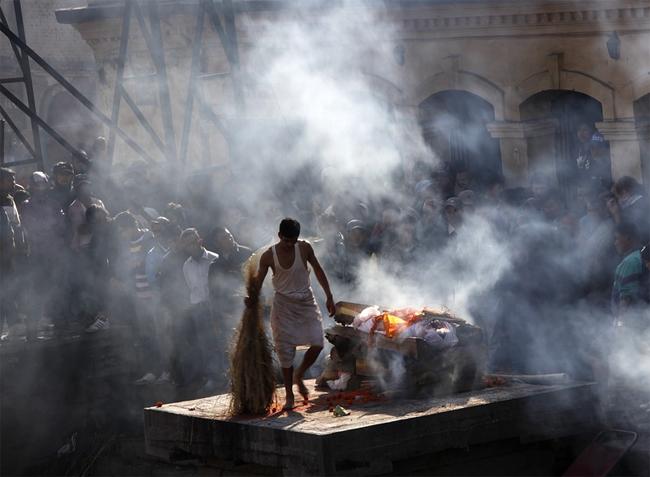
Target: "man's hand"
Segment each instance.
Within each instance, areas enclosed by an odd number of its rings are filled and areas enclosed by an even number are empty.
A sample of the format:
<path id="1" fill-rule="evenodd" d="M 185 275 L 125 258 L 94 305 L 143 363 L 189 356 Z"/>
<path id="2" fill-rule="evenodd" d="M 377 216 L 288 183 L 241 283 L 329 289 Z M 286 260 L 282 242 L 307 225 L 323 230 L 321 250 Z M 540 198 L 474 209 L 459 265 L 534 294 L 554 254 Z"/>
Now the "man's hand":
<path id="1" fill-rule="evenodd" d="M 330 294 L 327 298 L 326 305 L 330 317 L 334 316 L 336 312 L 336 308 L 333 297 Z"/>

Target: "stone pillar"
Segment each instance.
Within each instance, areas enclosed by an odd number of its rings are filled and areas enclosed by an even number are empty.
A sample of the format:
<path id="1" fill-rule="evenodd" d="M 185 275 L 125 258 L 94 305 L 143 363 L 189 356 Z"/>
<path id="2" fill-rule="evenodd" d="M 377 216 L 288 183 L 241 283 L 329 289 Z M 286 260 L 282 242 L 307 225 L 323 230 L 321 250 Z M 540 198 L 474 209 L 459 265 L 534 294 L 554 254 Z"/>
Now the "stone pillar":
<path id="1" fill-rule="evenodd" d="M 623 176 L 630 176 L 640 181 L 643 180 L 640 145 L 635 122 L 631 120 L 619 120 L 607 121 L 596 123 L 596 128 L 610 144 L 610 150 L 612 177 L 614 181 Z"/>
<path id="2" fill-rule="evenodd" d="M 526 122 L 494 122 L 486 125 L 488 130 L 492 137 L 500 140 L 501 158 L 505 182 L 507 187 L 528 186 L 529 173 L 539 167 L 542 157 L 551 150 L 554 155 L 554 143 L 555 123 L 552 119 Z M 555 168 L 554 161 L 550 161 L 545 167 Z"/>
<path id="3" fill-rule="evenodd" d="M 640 158 L 643 181 L 647 192 L 650 193 L 650 122 L 643 120 L 641 122 L 637 121 L 637 133 L 640 149 Z"/>

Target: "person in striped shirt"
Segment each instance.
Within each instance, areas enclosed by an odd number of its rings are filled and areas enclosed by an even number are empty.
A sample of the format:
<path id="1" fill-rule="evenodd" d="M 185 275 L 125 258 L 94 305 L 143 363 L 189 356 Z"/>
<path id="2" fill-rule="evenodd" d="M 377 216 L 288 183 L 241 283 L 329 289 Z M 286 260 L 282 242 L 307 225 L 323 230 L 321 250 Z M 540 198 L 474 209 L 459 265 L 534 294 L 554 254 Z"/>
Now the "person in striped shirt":
<path id="1" fill-rule="evenodd" d="M 113 219 L 122 241 L 122 258 L 118 273 L 122 278 L 126 293 L 131 299 L 135 313 L 134 327 L 138 356 L 139 366 L 142 377 L 135 384 L 152 384 L 158 379 L 158 375 L 163 373 L 154 306 L 153 293 L 146 272 L 146 258 L 148 253 L 154 245 L 153 234 L 148 230 L 140 228 L 136 219 L 129 211 L 118 213 Z"/>

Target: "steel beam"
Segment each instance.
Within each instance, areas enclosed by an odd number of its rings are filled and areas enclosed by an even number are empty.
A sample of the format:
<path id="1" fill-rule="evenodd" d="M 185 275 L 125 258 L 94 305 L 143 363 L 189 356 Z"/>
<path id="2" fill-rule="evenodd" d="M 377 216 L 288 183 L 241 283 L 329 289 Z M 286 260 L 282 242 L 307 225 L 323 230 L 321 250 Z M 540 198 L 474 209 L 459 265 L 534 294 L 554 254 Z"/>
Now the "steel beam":
<path id="1" fill-rule="evenodd" d="M 19 65 L 22 57 L 20 49 L 13 42 L 12 41 L 11 46 L 13 51 L 16 58 L 18 62 Z M 8 28 L 9 28 L 9 24 L 7 19 L 2 8 L 1 3 L 0 6 L 0 23 L 4 25 Z"/>
<path id="2" fill-rule="evenodd" d="M 140 124 L 151 137 L 153 141 L 170 163 L 176 160 L 176 144 L 174 131 L 171 105 L 160 25 L 157 2 L 148 0 L 147 7 L 151 29 L 147 25 L 138 0 L 125 0 L 122 24 L 122 29 L 114 90 L 112 122 L 117 126 L 119 119 L 120 106 L 123 99 L 132 111 Z M 161 108 L 162 121 L 164 133 L 164 140 L 160 138 L 151 124 L 124 87 L 124 72 L 127 59 L 130 34 L 131 22 L 134 14 L 138 22 L 143 37 L 152 57 L 156 73 L 152 75 L 133 76 L 128 79 L 140 80 L 144 78 L 155 78 L 158 90 L 158 95 Z M 115 137 L 109 137 L 109 157 L 113 158 L 115 147 Z"/>
<path id="3" fill-rule="evenodd" d="M 151 136 L 154 142 L 158 147 L 163 154 L 165 153 L 165 145 L 149 122 L 146 118 L 144 114 L 140 109 L 135 102 L 124 88 L 123 85 L 120 85 L 121 92 L 121 96 L 133 112 L 140 123 L 147 131 Z"/>
<path id="4" fill-rule="evenodd" d="M 225 2 L 224 7 L 224 19 L 226 23 L 226 29 L 222 24 L 219 16 L 219 12 L 213 0 L 206 0 L 208 9 L 208 15 L 212 25 L 220 40 L 225 52 L 231 67 L 231 75 L 235 100 L 242 109 L 244 105 L 244 97 L 239 76 L 239 58 L 236 46 L 236 30 L 234 20 L 234 11 L 231 2 Z"/>
<path id="5" fill-rule="evenodd" d="M 107 156 L 110 164 L 112 164 L 114 156 L 116 135 L 119 116 L 122 93 L 122 85 L 124 74 L 125 63 L 129 34 L 131 14 L 132 14 L 132 2 L 125 2 L 124 13 L 122 20 L 122 24 L 120 46 L 117 62 L 116 74 L 111 117 L 111 128 L 109 134 L 109 139 L 108 143 Z"/>
<path id="6" fill-rule="evenodd" d="M 28 104 L 31 111 L 35 114 L 37 113 L 36 103 L 34 94 L 30 63 L 30 60 L 23 47 L 21 53 L 20 64 L 24 81 Z M 37 159 L 40 169 L 44 170 L 44 164 L 42 152 L 39 127 L 33 116 L 30 117 L 33 145 L 36 154 L 35 158 Z M 26 35 L 23 20 L 21 0 L 14 0 L 14 9 L 19 39 L 26 45 Z"/>
<path id="7" fill-rule="evenodd" d="M 19 140 L 25 147 L 30 154 L 34 158 L 33 161 L 37 160 L 36 159 L 36 153 L 29 142 L 24 136 L 16 124 L 15 124 L 10 116 L 2 106 L 0 106 L 0 115 L 4 120 L 10 127 L 14 132 Z"/>
<path id="8" fill-rule="evenodd" d="M 93 113 L 97 119 L 110 128 L 114 127 L 116 135 L 122 139 L 126 144 L 143 158 L 150 162 L 155 162 L 155 159 L 142 147 L 127 134 L 122 130 L 91 101 L 87 98 L 33 50 L 28 46 L 24 42 L 2 23 L 0 23 L 0 32 L 9 38 L 9 40 L 15 43 L 22 48 L 24 53 L 26 54 L 45 71 L 51 76 L 86 108 Z"/>
<path id="9" fill-rule="evenodd" d="M 162 115 L 162 119 L 167 155 L 168 160 L 175 162 L 177 157 L 176 141 L 173 123 L 173 118 L 170 95 L 161 29 L 161 25 L 158 7 L 158 0 L 148 0 L 148 6 L 151 29 L 152 53 L 155 62 L 158 75 L 158 89 Z"/>
<path id="10" fill-rule="evenodd" d="M 4 165 L 5 161 L 5 121 L 2 119 L 0 119 L 0 165 Z"/>
<path id="11" fill-rule="evenodd" d="M 206 101 L 201 88 L 201 79 L 226 76 L 227 73 L 200 74 L 200 60 L 203 49 L 203 36 L 206 19 L 215 31 L 225 51 L 229 64 L 235 99 L 238 106 L 244 107 L 244 98 L 240 75 L 240 64 L 236 33 L 235 10 L 232 0 L 224 0 L 218 3 L 213 0 L 200 0 L 194 42 L 192 49 L 192 65 L 185 106 L 180 146 L 177 150 L 173 122 L 171 98 L 168 80 L 158 4 L 156 0 L 124 0 L 124 8 L 122 12 L 122 28 L 111 116 L 110 118 L 104 113 L 27 45 L 19 0 L 13 0 L 17 19 L 17 34 L 10 29 L 4 14 L 0 7 L 0 33 L 8 38 L 22 72 L 22 77 L 0 78 L 0 94 L 4 95 L 28 116 L 32 125 L 33 147 L 18 130 L 18 136 L 33 156 L 39 160 L 42 167 L 41 142 L 38 135 L 41 128 L 73 155 L 77 156 L 81 153 L 39 116 L 36 110 L 30 64 L 32 60 L 60 84 L 102 123 L 109 128 L 108 155 L 109 161 L 113 160 L 117 137 L 121 139 L 133 150 L 149 162 L 154 161 L 153 157 L 129 135 L 118 126 L 122 99 L 132 111 L 138 121 L 170 163 L 180 158 L 182 162 L 186 161 L 191 134 L 193 113 L 195 109 L 201 118 L 213 123 L 221 131 L 228 142 L 232 142 L 232 137 L 223 121 Z M 138 20 L 143 37 L 152 58 L 157 73 L 147 76 L 156 78 L 163 130 L 163 136 L 157 134 L 151 123 L 124 87 L 125 71 L 130 35 L 130 26 L 134 13 Z M 2 85 L 24 81 L 27 92 L 27 103 L 18 98 Z M 149 20 L 147 25 L 140 2 L 145 2 Z M 7 121 L 8 125 L 16 130 L 15 123 Z M 142 79 L 139 75 L 133 79 Z"/>
<path id="12" fill-rule="evenodd" d="M 232 80 L 234 89 L 235 99 L 241 110 L 245 107 L 244 96 L 242 86 L 239 54 L 234 9 L 232 0 L 223 0 L 225 33 L 228 40 L 231 53 L 231 60 Z"/>
<path id="13" fill-rule="evenodd" d="M 192 120 L 195 90 L 199 87 L 197 79 L 200 73 L 200 57 L 205 19 L 206 4 L 206 0 L 200 0 L 198 8 L 199 8 L 195 29 L 195 33 L 192 48 L 192 53 L 190 77 L 188 84 L 188 90 L 185 105 L 183 127 L 181 138 L 179 157 L 183 164 L 186 162 L 189 139 L 191 131 Z"/>
<path id="14" fill-rule="evenodd" d="M 34 112 L 18 98 L 10 92 L 7 88 L 0 84 L 0 94 L 2 94 L 8 99 L 39 126 L 43 128 L 50 136 L 67 150 L 74 156 L 81 159 L 86 159 L 86 157 L 76 148 L 69 143 L 40 117 L 37 113 Z"/>
<path id="15" fill-rule="evenodd" d="M 10 78 L 6 78 L 0 79 L 0 84 L 18 83 L 26 81 L 24 79 L 24 77 L 8 77 Z"/>

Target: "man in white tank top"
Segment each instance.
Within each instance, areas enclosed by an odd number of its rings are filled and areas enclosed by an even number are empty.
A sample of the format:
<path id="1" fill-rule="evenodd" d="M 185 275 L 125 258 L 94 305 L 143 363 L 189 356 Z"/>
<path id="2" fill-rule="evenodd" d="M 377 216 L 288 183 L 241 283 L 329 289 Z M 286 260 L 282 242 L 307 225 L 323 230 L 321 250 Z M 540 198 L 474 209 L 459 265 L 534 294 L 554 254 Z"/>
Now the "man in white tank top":
<path id="1" fill-rule="evenodd" d="M 294 219 L 286 218 L 281 221 L 279 229 L 279 242 L 263 253 L 260 259 L 258 274 L 256 278 L 258 287 L 262 286 L 269 269 L 273 272 L 273 284 L 275 291 L 271 315 L 271 324 L 276 353 L 282 368 L 286 394 L 285 410 L 294 408 L 294 396 L 292 387 L 294 380 L 303 398 L 308 400 L 308 391 L 303 381 L 304 372 L 314 363 L 323 347 L 323 336 L 321 315 L 310 284 L 309 265 L 313 268 L 315 276 L 326 294 L 328 311 L 331 317 L 335 312 L 335 306 L 326 275 L 315 256 L 312 246 L 306 241 L 298 240 L 300 229 L 300 223 Z M 310 346 L 294 375 L 293 364 L 296 346 Z"/>

